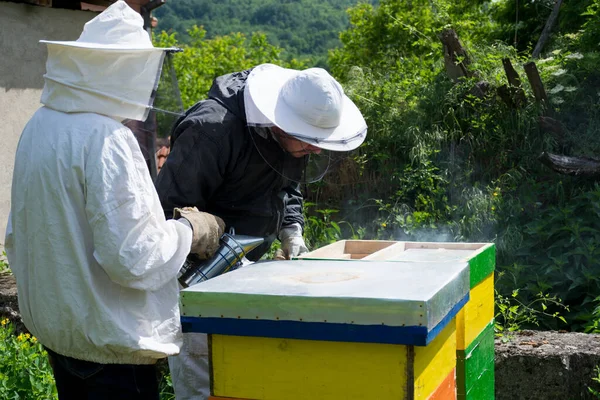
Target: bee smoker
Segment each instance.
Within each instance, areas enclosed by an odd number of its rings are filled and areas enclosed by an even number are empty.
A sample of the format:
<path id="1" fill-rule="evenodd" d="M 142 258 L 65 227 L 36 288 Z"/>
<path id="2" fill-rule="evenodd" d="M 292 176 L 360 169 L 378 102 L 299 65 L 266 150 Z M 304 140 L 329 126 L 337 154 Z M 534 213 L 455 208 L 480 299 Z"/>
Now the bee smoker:
<path id="1" fill-rule="evenodd" d="M 201 260 L 195 254 L 190 254 L 186 260 L 178 275 L 179 283 L 185 288 L 203 281 L 210 279 L 234 269 L 242 265 L 244 257 L 252 250 L 264 242 L 265 238 L 241 235 L 236 235 L 232 227 L 230 232 L 222 235 L 219 240 L 220 246 L 213 256 L 213 257 L 207 260 Z"/>

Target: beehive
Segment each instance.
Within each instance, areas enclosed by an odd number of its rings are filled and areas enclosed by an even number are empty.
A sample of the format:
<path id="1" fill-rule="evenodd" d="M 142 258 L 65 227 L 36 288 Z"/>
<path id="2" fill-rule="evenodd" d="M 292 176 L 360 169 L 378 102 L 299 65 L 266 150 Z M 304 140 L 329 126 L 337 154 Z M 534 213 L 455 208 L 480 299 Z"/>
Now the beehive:
<path id="1" fill-rule="evenodd" d="M 480 296 L 473 285 L 473 264 L 490 246 L 480 245 L 476 249 L 464 248 L 470 256 L 449 257 L 443 250 L 444 256 L 414 259 L 413 244 L 403 242 L 345 241 L 314 251 L 301 260 L 260 262 L 226 274 L 182 291 L 181 300 L 183 331 L 208 333 L 212 374 L 212 393 L 215 398 L 265 399 L 454 399 L 458 396 L 489 392 L 489 379 L 483 383 L 475 371 L 490 358 L 478 343 L 486 343 L 484 333 L 471 338 L 473 332 L 460 327 L 482 319 L 485 313 L 465 308 L 470 294 Z"/>
<path id="2" fill-rule="evenodd" d="M 337 242 L 304 255 L 299 259 L 378 260 L 424 263 L 433 261 L 444 262 L 466 261 L 469 265 L 470 281 L 470 299 L 456 317 L 457 359 L 457 369 L 456 374 L 458 399 L 468 399 L 477 400 L 494 398 L 494 290 L 495 245 L 487 243 L 391 242 L 363 241 L 355 241 L 349 240 Z"/>

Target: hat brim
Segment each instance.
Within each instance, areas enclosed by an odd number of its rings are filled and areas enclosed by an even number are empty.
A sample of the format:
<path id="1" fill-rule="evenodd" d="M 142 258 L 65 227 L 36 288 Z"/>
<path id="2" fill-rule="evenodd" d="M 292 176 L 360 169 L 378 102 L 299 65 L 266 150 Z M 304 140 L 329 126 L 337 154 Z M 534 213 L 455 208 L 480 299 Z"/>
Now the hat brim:
<path id="1" fill-rule="evenodd" d="M 168 48 L 146 47 L 137 47 L 122 45 L 108 45 L 96 43 L 83 42 L 75 41 L 59 41 L 39 40 L 40 43 L 48 44 L 71 47 L 79 48 L 96 50 L 117 51 L 178 51 L 179 49 L 174 47 Z"/>
<path id="2" fill-rule="evenodd" d="M 281 90 L 285 82 L 301 72 L 295 70 L 283 68 L 272 64 L 263 64 L 253 69 L 247 79 L 247 89 L 252 100 L 257 109 L 269 120 L 285 132 L 298 139 L 323 149 L 335 151 L 349 151 L 358 147 L 365 141 L 367 125 L 361 113 L 354 103 L 345 94 L 343 98 L 343 107 L 339 125 L 334 128 L 321 128 L 310 124 L 301 119 L 280 97 Z"/>

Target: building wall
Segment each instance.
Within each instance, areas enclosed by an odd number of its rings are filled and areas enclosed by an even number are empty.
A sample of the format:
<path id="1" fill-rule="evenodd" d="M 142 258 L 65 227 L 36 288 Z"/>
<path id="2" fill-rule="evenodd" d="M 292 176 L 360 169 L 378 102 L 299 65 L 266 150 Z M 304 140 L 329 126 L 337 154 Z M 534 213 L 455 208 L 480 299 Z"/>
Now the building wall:
<path id="1" fill-rule="evenodd" d="M 45 64 L 47 55 L 45 46 L 39 43 L 39 39 L 60 40 L 77 40 L 85 23 L 98 13 L 89 11 L 65 10 L 0 1 L 0 143 L 2 155 L 0 165 L 0 245 L 4 240 L 4 233 L 10 206 L 10 194 L 14 156 L 20 134 L 28 120 L 40 106 L 39 102 L 44 82 Z"/>

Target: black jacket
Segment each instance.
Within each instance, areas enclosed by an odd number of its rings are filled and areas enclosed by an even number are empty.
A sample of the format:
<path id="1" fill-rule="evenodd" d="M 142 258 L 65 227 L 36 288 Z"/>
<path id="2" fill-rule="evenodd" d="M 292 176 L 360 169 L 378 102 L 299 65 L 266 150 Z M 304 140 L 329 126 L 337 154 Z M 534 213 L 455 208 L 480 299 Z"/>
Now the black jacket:
<path id="1" fill-rule="evenodd" d="M 303 170 L 305 159 L 292 157 L 269 135 L 265 137 L 258 135 L 254 129 L 246 125 L 243 93 L 246 78 L 251 70 L 220 76 L 214 81 L 209 93 L 209 98 L 194 105 L 176 122 L 171 135 L 171 151 L 156 180 L 157 191 L 167 218 L 171 218 L 175 207 L 195 206 L 200 210 L 219 216 L 225 221 L 227 228 L 234 227 L 236 233 L 264 237 L 267 241 L 250 253 L 248 259 L 257 260 L 268 250 L 281 227 L 295 223 L 304 226 L 302 211 L 302 198 L 298 184 L 284 177 L 299 178 Z"/>

